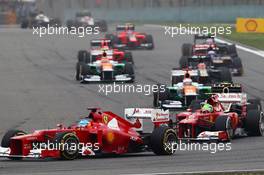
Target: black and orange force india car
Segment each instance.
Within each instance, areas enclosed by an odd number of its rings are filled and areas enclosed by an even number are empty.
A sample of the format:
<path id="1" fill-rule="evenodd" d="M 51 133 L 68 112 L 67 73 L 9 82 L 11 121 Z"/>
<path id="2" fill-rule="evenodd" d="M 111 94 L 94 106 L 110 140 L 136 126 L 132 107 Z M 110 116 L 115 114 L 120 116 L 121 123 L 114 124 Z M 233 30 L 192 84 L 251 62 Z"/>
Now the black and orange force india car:
<path id="1" fill-rule="evenodd" d="M 194 43 L 192 44 L 186 43 L 182 45 L 182 60 L 184 64 L 184 59 L 187 59 L 188 57 L 197 56 L 208 56 L 210 57 L 212 62 L 215 67 L 228 67 L 231 71 L 233 75 L 241 76 L 243 73 L 243 67 L 241 59 L 238 55 L 237 53 L 236 46 L 233 44 L 228 44 L 220 42 L 216 42 L 215 37 L 209 34 L 204 35 L 198 34 L 194 36 Z"/>
<path id="2" fill-rule="evenodd" d="M 114 48 L 123 49 L 143 49 L 150 50 L 154 49 L 154 43 L 152 35 L 135 31 L 135 25 L 131 24 L 127 24 L 123 25 L 118 25 L 116 28 L 116 34 L 106 34 L 105 38 L 112 40 L 114 47 Z"/>
<path id="3" fill-rule="evenodd" d="M 219 84 L 212 87 L 212 92 L 217 92 L 204 102 L 198 101 L 200 100 L 195 101 L 187 112 L 183 112 L 176 115 L 176 118 L 178 122 L 177 125 L 178 137 L 183 140 L 204 141 L 229 141 L 237 136 L 264 136 L 264 117 L 260 101 L 256 99 L 251 99 L 250 101 L 247 97 L 247 94 L 241 92 L 241 86 L 237 84 Z M 211 108 L 208 109 L 203 106 L 207 105 Z"/>
<path id="4" fill-rule="evenodd" d="M 177 137 L 174 130 L 161 124 L 167 122 L 169 118 L 168 112 L 155 109 L 152 109 L 144 112 L 140 115 L 135 116 L 138 110 L 129 110 L 126 114 L 127 117 L 137 117 L 139 118 L 150 117 L 155 126 L 155 127 L 152 133 L 138 132 L 134 130 L 141 127 L 141 124 L 138 118 L 135 123 L 133 123 L 109 111 L 104 112 L 92 107 L 90 114 L 87 117 L 80 119 L 80 121 L 68 127 L 58 124 L 56 129 L 51 129 L 37 130 L 32 133 L 28 134 L 22 131 L 16 130 L 8 130 L 2 139 L 0 150 L 0 156 L 16 160 L 24 158 L 54 158 L 72 160 L 82 156 L 102 155 L 107 153 L 116 154 L 136 153 L 146 151 L 152 151 L 158 155 L 172 155 L 174 150 L 166 146 L 167 143 L 176 142 Z"/>
<path id="5" fill-rule="evenodd" d="M 107 22 L 104 20 L 97 20 L 93 18 L 91 12 L 86 10 L 83 11 L 77 12 L 75 16 L 75 19 L 69 20 L 68 20 L 66 25 L 70 31 L 72 27 L 78 28 L 79 27 L 94 27 L 92 28 L 98 27 L 98 30 L 101 32 L 107 32 L 108 28 Z"/>
<path id="6" fill-rule="evenodd" d="M 180 80 L 182 80 L 183 75 L 184 75 L 183 71 L 181 71 L 181 69 L 190 70 L 191 75 L 197 82 L 205 84 L 212 84 L 222 82 L 227 82 L 231 83 L 232 81 L 232 74 L 229 68 L 228 67 L 220 66 L 218 67 L 213 64 L 211 58 L 208 56 L 192 56 L 190 57 L 182 57 L 179 62 L 180 66 L 180 68 L 173 69 L 172 72 L 172 82 L 176 82 Z"/>
<path id="7" fill-rule="evenodd" d="M 112 46 L 111 40 L 103 39 L 91 40 L 90 51 L 84 50 L 80 50 L 78 53 L 78 61 L 76 65 L 76 81 L 87 82 L 110 81 L 114 81 L 133 82 L 134 78 L 134 68 L 133 64 L 134 64 L 132 53 L 127 51 L 121 51 L 117 49 L 113 49 Z"/>
<path id="8" fill-rule="evenodd" d="M 204 99 L 208 98 L 210 93 L 211 93 L 211 85 L 207 85 L 201 84 L 196 81 L 192 77 L 193 73 L 197 74 L 196 73 L 188 70 L 178 70 L 180 71 L 178 76 L 176 80 L 174 78 L 176 77 L 173 77 L 172 85 L 171 86 L 167 86 L 163 85 L 163 88 L 159 88 L 158 91 L 153 93 L 153 106 L 156 107 L 164 109 L 177 110 L 187 109 L 191 104 L 193 100 Z M 183 77 L 180 76 L 183 74 Z M 161 87 L 162 85 L 158 86 Z"/>
<path id="9" fill-rule="evenodd" d="M 81 81 L 81 83 L 103 82 L 125 82 L 130 83 L 134 82 L 135 77 L 134 72 L 134 67 L 132 63 L 128 62 L 120 62 L 119 60 L 115 60 L 112 56 L 108 56 L 106 52 L 104 51 L 102 55 L 97 57 L 95 62 L 90 62 L 90 58 L 85 56 L 83 60 L 79 60 L 76 65 L 76 80 Z"/>

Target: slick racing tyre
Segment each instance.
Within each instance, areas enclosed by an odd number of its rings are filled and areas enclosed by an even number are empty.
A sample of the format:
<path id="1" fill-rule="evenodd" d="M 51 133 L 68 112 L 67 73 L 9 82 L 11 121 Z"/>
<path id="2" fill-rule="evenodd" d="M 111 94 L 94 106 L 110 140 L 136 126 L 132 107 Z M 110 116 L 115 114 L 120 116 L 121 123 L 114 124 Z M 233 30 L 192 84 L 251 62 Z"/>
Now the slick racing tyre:
<path id="1" fill-rule="evenodd" d="M 124 54 L 125 60 L 129 63 L 134 64 L 134 62 L 133 57 L 131 52 L 125 52 L 125 56 Z"/>
<path id="2" fill-rule="evenodd" d="M 191 56 L 192 56 L 192 52 L 193 52 L 192 48 L 192 44 L 186 43 L 185 42 L 182 46 L 182 56 L 188 56 L 186 57 Z"/>
<path id="3" fill-rule="evenodd" d="M 172 155 L 176 150 L 176 146 L 177 138 L 176 134 L 174 130 L 168 127 L 162 126 L 155 128 L 151 135 L 150 142 L 150 146 L 153 152 L 157 155 Z"/>
<path id="4" fill-rule="evenodd" d="M 228 136 L 228 140 L 230 141 L 234 136 L 234 129 L 232 127 L 232 122 L 230 117 L 229 116 L 221 115 L 223 116 L 218 116 L 215 122 L 215 131 L 226 131 L 226 132 Z"/>
<path id="5" fill-rule="evenodd" d="M 26 133 L 24 131 L 16 130 L 8 130 L 5 134 L 1 142 L 1 147 L 7 148 L 10 147 L 10 139 L 15 136 L 25 135 Z"/>
<path id="6" fill-rule="evenodd" d="M 232 83 L 232 75 L 229 69 L 225 67 L 221 67 L 217 68 L 220 70 L 220 79 L 219 77 L 220 82 L 225 82 Z"/>
<path id="7" fill-rule="evenodd" d="M 77 62 L 79 63 L 76 63 L 76 81 L 80 81 L 81 79 L 81 63 Z"/>
<path id="8" fill-rule="evenodd" d="M 127 63 L 125 66 L 124 70 L 125 74 L 127 74 L 131 77 L 132 77 L 131 83 L 132 82 L 134 82 L 134 77 L 135 79 L 134 72 L 134 68 L 132 64 L 131 63 Z"/>
<path id="9" fill-rule="evenodd" d="M 55 135 L 54 142 L 56 144 L 56 148 L 59 149 L 60 153 L 60 158 L 64 160 L 73 160 L 77 158 L 78 158 L 79 154 L 79 148 L 78 150 L 79 144 L 79 140 L 77 136 L 73 133 L 69 132 L 60 132 L 62 133 L 58 133 Z"/>
<path id="10" fill-rule="evenodd" d="M 188 68 L 188 57 L 186 56 L 182 56 L 179 61 L 179 64 L 181 68 Z"/>
<path id="11" fill-rule="evenodd" d="M 86 63 L 86 64 L 91 62 L 90 57 L 90 52 L 88 52 L 85 50 L 80 50 L 78 53 L 78 57 L 77 55 L 78 59 L 78 62 L 82 63 Z"/>
<path id="12" fill-rule="evenodd" d="M 146 35 L 145 42 L 148 44 L 152 44 L 146 48 L 149 50 L 153 50 L 154 48 L 154 43 L 152 35 Z"/>
<path id="13" fill-rule="evenodd" d="M 181 76 L 172 76 L 172 83 L 171 81 L 172 85 L 172 86 L 179 83 L 183 81 L 183 77 Z"/>
<path id="14" fill-rule="evenodd" d="M 242 62 L 240 58 L 241 57 L 234 57 L 232 58 L 233 60 L 233 68 L 237 69 L 237 73 L 234 75 L 241 76 L 243 75 L 243 67 Z"/>
<path id="15" fill-rule="evenodd" d="M 9 130 L 4 134 L 4 138 L 3 136 L 1 143 L 1 147 L 7 148 L 10 147 L 10 142 L 12 137 L 17 136 L 23 135 L 27 134 L 23 131 L 17 130 Z M 16 160 L 20 160 L 23 158 L 21 157 L 8 157 L 9 159 Z"/>
<path id="16" fill-rule="evenodd" d="M 153 107 L 160 107 L 160 102 L 163 103 L 161 102 L 165 102 L 164 101 L 169 99 L 169 94 L 170 96 L 169 92 L 169 88 L 168 90 L 164 84 L 165 90 L 163 91 L 162 92 L 160 87 L 163 85 L 159 84 L 158 92 L 154 92 L 153 95 Z"/>
<path id="17" fill-rule="evenodd" d="M 237 55 L 237 50 L 235 44 L 231 44 L 233 45 L 229 45 L 228 48 L 228 54 L 232 57 L 238 56 Z"/>
<path id="18" fill-rule="evenodd" d="M 253 109 L 262 111 L 262 109 L 261 100 L 259 99 L 248 99 L 248 103 L 249 103 L 247 106 L 247 110 L 249 110 Z"/>
<path id="19" fill-rule="evenodd" d="M 21 25 L 22 30 L 23 29 L 27 29 L 29 26 L 29 20 L 22 20 Z"/>
<path id="20" fill-rule="evenodd" d="M 264 134 L 264 116 L 262 112 L 258 110 L 254 109 L 256 110 L 252 109 L 254 110 L 248 110 L 247 115 L 245 121 L 245 128 L 248 133 L 248 135 L 253 136 L 263 136 Z"/>

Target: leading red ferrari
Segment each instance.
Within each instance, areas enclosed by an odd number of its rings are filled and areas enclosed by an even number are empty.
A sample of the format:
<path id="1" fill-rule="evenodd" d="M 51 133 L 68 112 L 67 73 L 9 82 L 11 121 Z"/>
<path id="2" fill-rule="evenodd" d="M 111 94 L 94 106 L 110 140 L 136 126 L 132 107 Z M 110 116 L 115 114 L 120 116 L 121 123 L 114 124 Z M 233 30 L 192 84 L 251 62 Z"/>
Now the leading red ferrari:
<path id="1" fill-rule="evenodd" d="M 169 120 L 169 112 L 156 109 L 143 109 L 143 111 L 138 109 L 132 109 L 132 113 L 126 115 L 126 117 L 133 116 L 139 112 L 143 112 L 136 117 L 143 117 L 147 114 L 152 120 L 155 125 L 155 127 L 152 133 L 147 133 L 137 132 L 135 128 L 141 128 L 142 126 L 138 118 L 132 123 L 117 115 L 109 111 L 103 112 L 95 108 L 93 108 L 88 116 L 80 120 L 79 122 L 67 127 L 60 124 L 54 129 L 37 130 L 30 134 L 26 134 L 25 132 L 16 130 L 9 130 L 3 137 L 0 149 L 0 156 L 12 159 L 33 158 L 47 158 L 47 157 L 71 160 L 75 159 L 81 156 L 87 156 L 106 153 L 122 154 L 139 152 L 152 150 L 156 155 L 169 155 L 173 154 L 173 150 L 166 146 L 167 143 L 171 143 L 176 141 L 176 135 L 174 130 L 161 124 Z"/>

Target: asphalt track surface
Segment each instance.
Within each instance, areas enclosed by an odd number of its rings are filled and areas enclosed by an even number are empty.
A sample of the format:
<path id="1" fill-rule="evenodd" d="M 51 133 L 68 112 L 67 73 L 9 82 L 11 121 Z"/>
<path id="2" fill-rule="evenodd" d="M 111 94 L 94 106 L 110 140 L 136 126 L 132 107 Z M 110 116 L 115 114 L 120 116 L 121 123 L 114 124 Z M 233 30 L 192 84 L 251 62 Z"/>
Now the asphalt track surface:
<path id="1" fill-rule="evenodd" d="M 103 109 L 112 111 L 122 115 L 124 107 L 152 107 L 152 96 L 146 96 L 142 94 L 122 93 L 106 95 L 98 92 L 98 85 L 86 85 L 80 84 L 74 80 L 76 56 L 78 50 L 87 48 L 91 37 L 81 38 L 69 36 L 50 36 L 42 38 L 32 35 L 32 30 L 10 29 L 0 29 L 0 137 L 9 128 L 19 128 L 30 132 L 35 129 L 53 128 L 58 123 L 63 123 L 67 125 L 75 121 L 81 116 L 87 115 L 86 107 L 99 106 Z M 72 161 L 44 160 L 34 160 L 28 159 L 21 161 L 12 161 L 2 158 L 0 160 L 0 174 L 119 174 L 176 173 L 184 172 L 263 169 L 264 156 L 264 137 L 253 137 L 232 140 L 232 150 L 219 152 L 213 154 L 207 151 L 178 151 L 174 156 L 154 156 L 151 152 L 147 153 L 79 159 Z M 165 36 L 163 28 L 142 26 L 137 29 L 150 33 L 154 36 L 156 47 L 154 51 L 133 51 L 136 68 L 136 83 L 143 84 L 170 83 L 170 70 L 178 65 L 178 60 L 181 54 L 180 49 L 183 43 L 192 41 L 192 36 L 179 36 L 172 38 Z M 264 99 L 264 63 L 263 58 L 238 50 L 243 61 L 245 70 L 245 76 L 234 78 L 238 82 L 243 83 L 247 92 L 251 95 Z"/>

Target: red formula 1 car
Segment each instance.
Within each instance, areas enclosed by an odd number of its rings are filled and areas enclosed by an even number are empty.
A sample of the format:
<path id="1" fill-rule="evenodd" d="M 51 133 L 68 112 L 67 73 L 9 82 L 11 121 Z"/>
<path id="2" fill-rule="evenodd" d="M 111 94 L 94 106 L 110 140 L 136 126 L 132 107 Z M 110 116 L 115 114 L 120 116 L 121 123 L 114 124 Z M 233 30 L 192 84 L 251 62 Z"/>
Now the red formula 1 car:
<path id="1" fill-rule="evenodd" d="M 102 112 L 95 108 L 94 107 L 86 118 L 81 119 L 78 123 L 74 124 L 69 127 L 65 127 L 59 124 L 56 129 L 37 130 L 30 134 L 26 134 L 25 132 L 16 130 L 9 130 L 4 136 L 1 143 L 0 152 L 0 156 L 12 159 L 33 158 L 45 158 L 49 157 L 70 160 L 76 159 L 80 156 L 86 156 L 107 153 L 123 154 L 139 152 L 151 150 L 158 155 L 169 155 L 173 154 L 173 150 L 165 147 L 167 143 L 176 142 L 176 135 L 174 130 L 161 125 L 161 116 L 163 121 L 168 119 L 169 114 L 159 110 L 154 109 L 150 110 L 153 122 L 155 123 L 155 127 L 152 133 L 139 133 L 134 129 L 142 127 L 139 119 L 138 118 L 134 124 L 111 112 Z"/>
<path id="2" fill-rule="evenodd" d="M 115 34 L 106 34 L 106 38 L 111 40 L 113 42 L 114 48 L 123 49 L 145 49 L 150 50 L 154 49 L 154 43 L 152 35 L 150 35 L 145 33 L 135 32 L 135 26 L 132 24 L 126 24 L 124 25 L 118 25 L 116 29 L 117 33 Z"/>
<path id="3" fill-rule="evenodd" d="M 220 90 L 224 90 L 226 93 L 217 93 L 207 100 L 202 108 L 200 102 L 194 103 L 191 105 L 191 109 L 187 112 L 183 112 L 176 115 L 178 122 L 177 127 L 178 135 L 179 139 L 196 140 L 208 140 L 227 141 L 231 140 L 235 136 L 264 136 L 264 116 L 261 110 L 261 102 L 255 99 L 248 100 L 246 94 L 240 92 L 240 86 L 232 84 L 221 84 L 219 85 L 215 85 L 213 88 Z"/>

